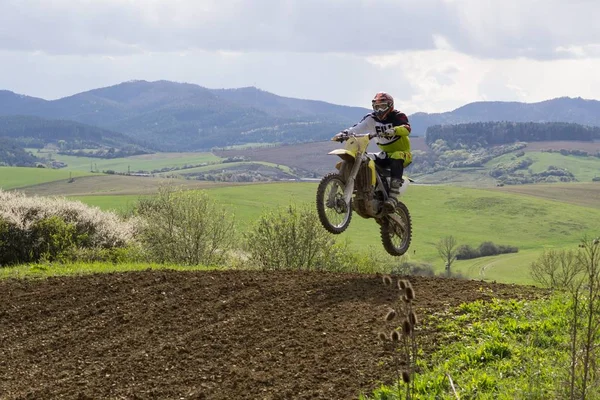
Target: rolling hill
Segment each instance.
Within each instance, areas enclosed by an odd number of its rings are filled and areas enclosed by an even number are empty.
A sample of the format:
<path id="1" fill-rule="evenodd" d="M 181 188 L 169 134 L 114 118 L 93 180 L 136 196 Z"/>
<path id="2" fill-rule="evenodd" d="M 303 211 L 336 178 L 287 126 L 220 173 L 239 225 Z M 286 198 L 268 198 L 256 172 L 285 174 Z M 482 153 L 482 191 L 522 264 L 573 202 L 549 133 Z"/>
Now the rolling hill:
<path id="1" fill-rule="evenodd" d="M 132 81 L 109 87 L 97 89 L 52 101 L 29 98 L 4 92 L 0 100 L 0 115 L 23 114 L 46 118 L 70 120 L 124 133 L 133 138 L 165 151 L 191 151 L 220 146 L 242 144 L 250 142 L 298 142 L 309 141 L 337 131 L 356 122 L 367 110 L 354 107 L 337 106 L 323 102 L 285 98 L 254 88 L 223 90 L 212 90 L 196 85 L 163 81 L 154 82 Z"/>
<path id="2" fill-rule="evenodd" d="M 417 113 L 410 115 L 411 124 L 415 133 L 423 134 L 429 126 L 435 125 L 456 124 L 475 122 L 507 121 L 512 122 L 565 122 L 593 126 L 600 126 L 600 101 L 578 98 L 562 97 L 554 99 L 532 103 L 489 101 L 475 102 L 465 105 L 452 111 L 441 113 Z"/>
<path id="3" fill-rule="evenodd" d="M 0 116 L 0 137 L 11 138 L 25 147 L 41 148 L 49 144 L 58 145 L 62 140 L 66 149 L 85 149 L 102 147 L 127 148 L 143 153 L 143 145 L 124 134 L 68 120 L 56 120 L 24 115 L 15 115 L 13 116 Z"/>
<path id="4" fill-rule="evenodd" d="M 112 86 L 92 90 L 55 100 L 49 101 L 0 90 L 0 116 L 27 115 L 50 119 L 70 120 L 124 134 L 138 141 L 161 151 L 193 151 L 251 143 L 298 143 L 325 140 L 337 131 L 355 123 L 368 112 L 367 108 L 341 106 L 319 101 L 283 97 L 252 87 L 233 89 L 209 89 L 198 85 L 165 81 L 129 81 Z M 428 127 L 434 125 L 494 121 L 529 122 L 564 122 L 595 126 L 600 126 L 600 101 L 565 97 L 537 103 L 500 102 L 475 102 L 445 113 L 416 113 L 409 116 L 415 135 L 424 135 Z"/>

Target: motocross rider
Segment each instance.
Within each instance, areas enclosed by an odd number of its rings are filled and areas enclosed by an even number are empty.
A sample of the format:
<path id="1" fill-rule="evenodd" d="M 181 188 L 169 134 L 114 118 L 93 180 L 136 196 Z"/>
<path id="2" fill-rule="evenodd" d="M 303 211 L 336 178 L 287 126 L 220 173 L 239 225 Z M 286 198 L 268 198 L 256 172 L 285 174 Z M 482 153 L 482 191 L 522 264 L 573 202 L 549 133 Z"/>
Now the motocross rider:
<path id="1" fill-rule="evenodd" d="M 390 94 L 383 92 L 379 92 L 374 97 L 372 101 L 373 112 L 364 116 L 360 122 L 336 135 L 336 140 L 343 140 L 350 134 L 358 134 L 375 133 L 379 134 L 377 144 L 382 151 L 376 155 L 375 162 L 379 167 L 390 168 L 391 179 L 389 196 L 384 205 L 384 212 L 391 213 L 395 210 L 403 181 L 403 171 L 412 161 L 411 149 L 409 136 L 411 129 L 407 116 L 394 108 L 394 100 Z"/>

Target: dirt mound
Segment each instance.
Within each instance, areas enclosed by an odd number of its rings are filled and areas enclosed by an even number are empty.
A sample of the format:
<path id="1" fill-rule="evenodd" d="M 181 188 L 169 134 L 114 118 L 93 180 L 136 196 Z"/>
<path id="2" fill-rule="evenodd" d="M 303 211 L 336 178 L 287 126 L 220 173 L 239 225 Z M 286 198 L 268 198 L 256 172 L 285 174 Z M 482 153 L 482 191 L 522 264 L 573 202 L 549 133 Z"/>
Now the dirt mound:
<path id="1" fill-rule="evenodd" d="M 381 382 L 391 382 L 396 372 L 377 335 L 389 306 L 395 303 L 398 293 L 383 285 L 381 277 L 373 275 L 289 272 L 277 273 L 241 271 L 185 272 L 149 271 L 55 278 L 40 281 L 0 280 L 0 399 L 188 399 L 350 399 L 369 392 Z M 416 296 L 417 312 L 424 323 L 430 315 L 461 303 L 492 297 L 533 297 L 540 293 L 536 288 L 434 278 L 410 277 Z M 424 329 L 419 334 L 419 344 L 426 354 L 434 348 L 437 336 L 436 331 Z"/>

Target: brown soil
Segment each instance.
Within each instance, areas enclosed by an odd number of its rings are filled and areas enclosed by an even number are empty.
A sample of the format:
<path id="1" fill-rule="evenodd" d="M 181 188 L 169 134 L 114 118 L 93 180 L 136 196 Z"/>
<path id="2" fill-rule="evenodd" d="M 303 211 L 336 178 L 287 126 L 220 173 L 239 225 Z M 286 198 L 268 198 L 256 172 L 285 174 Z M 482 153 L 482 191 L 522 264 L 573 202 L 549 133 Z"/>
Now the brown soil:
<path id="1" fill-rule="evenodd" d="M 367 394 L 381 382 L 390 383 L 397 374 L 389 354 L 376 335 L 385 326 L 384 317 L 388 309 L 398 301 L 398 291 L 383 285 L 381 277 L 370 275 L 289 272 L 275 273 L 240 271 L 185 272 L 148 270 L 143 272 L 102 274 L 72 277 L 57 277 L 44 280 L 0 280 L 0 399 L 352 399 L 363 393 Z M 410 277 L 416 296 L 415 306 L 422 323 L 417 333 L 420 347 L 429 355 L 440 338 L 434 328 L 426 328 L 430 316 L 462 303 L 494 297 L 530 298 L 541 295 L 540 290 L 530 287 L 436 278 Z"/>
<path id="2" fill-rule="evenodd" d="M 491 190 L 522 194 L 541 198 L 545 199 L 558 201 L 587 207 L 600 208 L 600 182 L 588 182 L 584 183 L 541 184 L 521 185 L 512 185 L 508 186 L 491 188 Z"/>
<path id="3" fill-rule="evenodd" d="M 231 183 L 217 182 L 162 178 L 148 177 L 141 177 L 118 175 L 91 175 L 93 176 L 77 177 L 71 182 L 67 180 L 54 181 L 15 189 L 29 195 L 52 196 L 73 196 L 96 195 L 107 195 L 111 196 L 118 195 L 155 194 L 161 184 L 171 184 L 178 188 L 191 189 L 207 189 L 211 188 L 236 185 L 238 183 Z"/>

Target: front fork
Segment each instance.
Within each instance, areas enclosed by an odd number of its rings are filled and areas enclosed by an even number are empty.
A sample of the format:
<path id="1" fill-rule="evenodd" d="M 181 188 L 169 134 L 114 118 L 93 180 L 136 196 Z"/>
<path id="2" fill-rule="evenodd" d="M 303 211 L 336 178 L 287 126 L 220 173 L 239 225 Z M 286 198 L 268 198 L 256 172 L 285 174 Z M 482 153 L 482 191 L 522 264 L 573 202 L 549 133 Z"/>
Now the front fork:
<path id="1" fill-rule="evenodd" d="M 349 206 L 354 189 L 354 185 L 356 176 L 361 165 L 363 160 L 362 161 L 363 154 L 359 153 L 356 157 L 352 168 L 348 176 L 344 192 L 344 196 L 343 198 L 345 203 Z"/>

